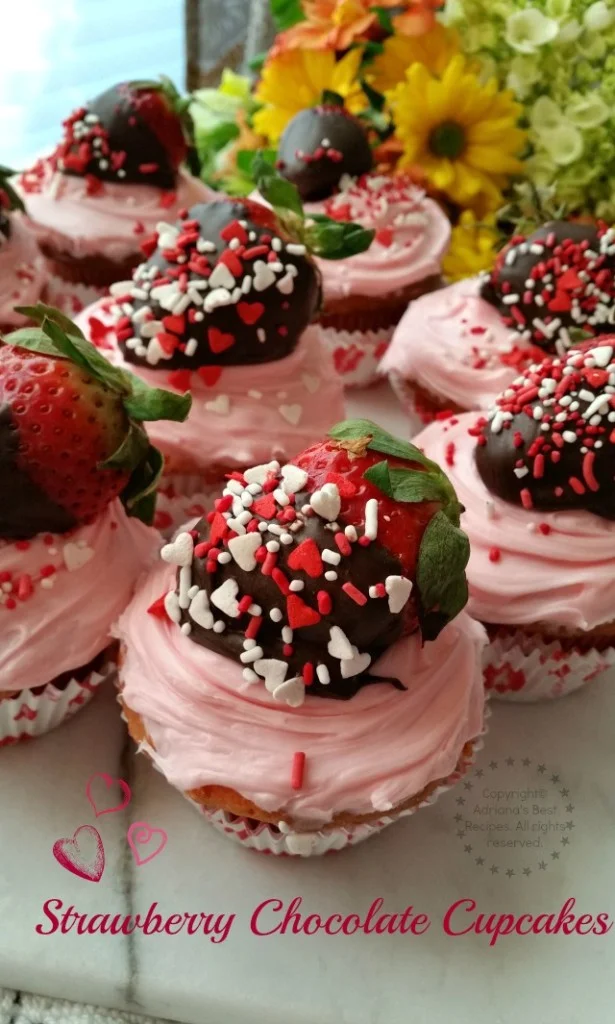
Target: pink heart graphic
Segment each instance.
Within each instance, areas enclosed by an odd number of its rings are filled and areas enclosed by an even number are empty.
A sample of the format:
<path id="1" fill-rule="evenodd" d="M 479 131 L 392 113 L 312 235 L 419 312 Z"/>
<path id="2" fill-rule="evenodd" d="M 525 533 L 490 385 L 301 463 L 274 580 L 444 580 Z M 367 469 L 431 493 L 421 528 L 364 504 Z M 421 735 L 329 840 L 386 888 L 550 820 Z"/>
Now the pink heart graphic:
<path id="1" fill-rule="evenodd" d="M 152 860 L 164 850 L 168 840 L 168 834 L 162 829 L 154 828 L 145 822 L 135 822 L 128 828 L 127 839 L 137 866 L 143 866 Z M 144 856 L 148 847 L 151 852 Z"/>
<path id="2" fill-rule="evenodd" d="M 63 838 L 56 841 L 53 847 L 53 855 L 60 865 L 65 869 L 83 879 L 98 883 L 101 879 L 104 871 L 105 863 L 104 849 L 101 837 L 97 829 L 89 825 L 83 825 L 76 830 L 72 838 Z"/>
<path id="3" fill-rule="evenodd" d="M 127 807 L 131 799 L 131 790 L 128 784 L 122 779 L 118 778 L 114 778 L 105 773 L 96 773 L 89 780 L 86 787 L 86 794 L 87 798 L 95 812 L 96 818 L 105 814 L 118 812 Z M 122 799 L 120 803 L 113 804 L 112 806 L 105 806 L 104 795 L 101 791 L 98 795 L 99 799 L 98 804 L 92 792 L 92 788 L 95 783 L 100 791 L 104 785 L 105 790 L 109 790 L 116 786 L 119 787 L 122 793 Z"/>

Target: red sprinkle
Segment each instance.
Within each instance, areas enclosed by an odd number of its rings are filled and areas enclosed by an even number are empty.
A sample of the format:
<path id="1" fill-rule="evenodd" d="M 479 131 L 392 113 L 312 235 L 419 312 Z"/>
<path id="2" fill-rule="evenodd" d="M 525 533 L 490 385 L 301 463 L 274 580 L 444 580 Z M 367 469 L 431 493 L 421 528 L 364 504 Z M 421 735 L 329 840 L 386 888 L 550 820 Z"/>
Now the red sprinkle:
<path id="1" fill-rule="evenodd" d="M 361 607 L 367 603 L 367 597 L 356 587 L 352 583 L 348 582 L 342 586 L 342 590 L 357 604 Z"/>
<path id="2" fill-rule="evenodd" d="M 352 548 L 350 542 L 343 532 L 339 532 L 335 534 L 334 538 L 337 546 L 342 555 L 352 555 Z"/>
<path id="3" fill-rule="evenodd" d="M 317 592 L 317 601 L 318 609 L 321 615 L 329 615 L 332 609 L 332 601 L 330 596 L 326 591 L 322 590 Z"/>
<path id="4" fill-rule="evenodd" d="M 591 451 L 585 454 L 582 465 L 583 478 L 590 490 L 595 492 L 599 490 L 599 484 L 595 477 L 593 469 L 595 458 L 595 452 Z"/>
<path id="5" fill-rule="evenodd" d="M 250 595 L 244 595 L 238 603 L 238 609 L 240 614 L 245 614 L 249 609 L 253 603 L 252 599 Z"/>
<path id="6" fill-rule="evenodd" d="M 501 550 L 496 547 L 492 547 L 489 552 L 489 560 L 494 563 L 499 562 L 501 558 Z"/>
<path id="7" fill-rule="evenodd" d="M 302 673 L 303 681 L 306 687 L 312 685 L 314 678 L 314 667 L 312 663 L 308 662 L 303 666 Z"/>
<path id="8" fill-rule="evenodd" d="M 246 639 L 256 639 L 262 623 L 264 618 L 261 616 L 253 616 L 245 632 Z"/>
<path id="9" fill-rule="evenodd" d="M 296 752 L 293 757 L 293 760 L 291 776 L 291 786 L 293 790 L 297 791 L 302 789 L 304 776 L 306 757 L 305 752 Z"/>
<path id="10" fill-rule="evenodd" d="M 284 595 L 288 595 L 290 592 L 290 585 L 284 573 L 278 568 L 274 568 L 271 574 L 273 580 Z"/>

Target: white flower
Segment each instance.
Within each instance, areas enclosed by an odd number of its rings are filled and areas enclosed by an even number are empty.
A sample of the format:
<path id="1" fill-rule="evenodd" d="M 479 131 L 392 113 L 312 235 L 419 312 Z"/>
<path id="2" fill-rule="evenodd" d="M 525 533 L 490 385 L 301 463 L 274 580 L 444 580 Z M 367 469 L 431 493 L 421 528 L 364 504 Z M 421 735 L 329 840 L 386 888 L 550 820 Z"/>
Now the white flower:
<path id="1" fill-rule="evenodd" d="M 587 129 L 599 126 L 611 117 L 610 109 L 599 93 L 595 92 L 584 96 L 579 96 L 572 100 L 566 110 L 566 117 L 578 127 Z"/>
<path id="2" fill-rule="evenodd" d="M 571 124 L 562 123 L 556 127 L 542 132 L 539 141 L 559 167 L 569 165 L 580 158 L 584 150 L 583 138 L 579 130 Z"/>
<path id="3" fill-rule="evenodd" d="M 547 0 L 546 7 L 546 11 L 549 16 L 558 20 L 563 19 L 569 12 L 571 4 L 571 0 Z"/>
<path id="4" fill-rule="evenodd" d="M 509 73 L 507 79 L 507 87 L 513 90 L 518 97 L 522 99 L 527 96 L 533 85 L 540 81 L 541 74 L 538 62 L 534 57 L 515 56 L 511 61 Z"/>
<path id="5" fill-rule="evenodd" d="M 557 173 L 557 168 L 552 158 L 546 151 L 532 155 L 524 162 L 525 172 L 534 185 L 539 188 L 551 186 Z"/>
<path id="6" fill-rule="evenodd" d="M 559 26 L 556 20 L 547 17 L 537 9 L 531 7 L 511 14 L 507 19 L 505 39 L 512 48 L 521 53 L 532 53 L 538 48 L 554 39 L 559 31 Z"/>
<path id="7" fill-rule="evenodd" d="M 537 133 L 558 128 L 563 121 L 563 115 L 560 109 L 555 102 L 548 97 L 542 96 L 536 102 L 531 109 L 530 114 L 530 122 L 532 127 Z"/>
<path id="8" fill-rule="evenodd" d="M 589 7 L 585 13 L 584 18 L 584 23 L 587 30 L 599 32 L 609 28 L 615 18 L 615 11 L 606 4 L 605 0 L 599 0 Z"/>
<path id="9" fill-rule="evenodd" d="M 576 41 L 584 30 L 578 20 L 573 18 L 562 25 L 557 38 L 557 42 L 565 44 Z"/>

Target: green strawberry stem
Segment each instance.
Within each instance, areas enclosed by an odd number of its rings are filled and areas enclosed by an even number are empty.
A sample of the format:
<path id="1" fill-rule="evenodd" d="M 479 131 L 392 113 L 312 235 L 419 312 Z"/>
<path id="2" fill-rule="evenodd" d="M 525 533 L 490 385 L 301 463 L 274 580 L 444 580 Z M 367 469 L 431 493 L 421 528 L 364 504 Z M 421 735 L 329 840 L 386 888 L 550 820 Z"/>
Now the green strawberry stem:
<path id="1" fill-rule="evenodd" d="M 17 311 L 41 326 L 23 328 L 3 338 L 4 343 L 55 359 L 66 359 L 82 369 L 95 381 L 115 393 L 121 402 L 127 417 L 127 432 L 117 451 L 99 468 L 111 468 L 130 473 L 130 479 L 121 496 L 128 514 L 139 518 L 148 523 L 152 523 L 155 509 L 155 494 L 164 466 L 162 455 L 150 442 L 142 423 L 161 419 L 183 422 L 190 411 L 192 399 L 190 394 L 178 395 L 161 389 L 153 388 L 129 372 L 114 366 L 86 339 L 81 331 L 69 318 L 53 307 L 40 303 L 34 306 L 17 307 Z"/>
<path id="2" fill-rule="evenodd" d="M 2 193 L 7 197 L 9 210 L 16 210 L 25 211 L 25 206 L 22 199 L 11 184 L 10 180 L 17 172 L 5 166 L 0 165 L 0 208 L 2 205 Z"/>
<path id="3" fill-rule="evenodd" d="M 256 187 L 263 198 L 270 204 L 284 229 L 299 242 L 305 245 L 311 254 L 325 259 L 336 260 L 345 259 L 365 251 L 370 247 L 376 231 L 366 229 L 358 224 L 334 220 L 324 215 L 311 214 L 306 216 L 298 190 L 292 183 L 281 176 L 276 169 L 262 154 L 257 153 L 252 164 L 252 174 Z"/>

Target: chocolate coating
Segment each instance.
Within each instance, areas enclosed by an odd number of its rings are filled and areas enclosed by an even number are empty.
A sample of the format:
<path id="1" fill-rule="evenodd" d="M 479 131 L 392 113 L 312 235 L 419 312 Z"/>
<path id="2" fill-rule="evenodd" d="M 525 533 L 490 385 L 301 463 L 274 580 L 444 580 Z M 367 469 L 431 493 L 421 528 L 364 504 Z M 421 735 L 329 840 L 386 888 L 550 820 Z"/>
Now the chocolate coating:
<path id="1" fill-rule="evenodd" d="M 130 330 L 119 328 L 118 341 L 126 360 L 136 365 L 195 370 L 201 367 L 259 364 L 281 359 L 293 352 L 303 332 L 314 317 L 320 303 L 320 275 L 309 257 L 287 250 L 287 240 L 276 231 L 273 214 L 263 208 L 244 202 L 217 201 L 192 207 L 185 220 L 177 222 L 175 235 L 189 239 L 173 250 L 159 246 L 147 262 L 135 271 L 133 292 L 121 301 L 132 306 Z M 164 325 L 163 344 L 170 348 L 162 356 L 157 339 L 152 348 L 152 336 L 138 317 L 145 306 L 156 321 Z M 182 274 L 191 301 L 180 316 L 172 316 L 173 296 L 181 299 L 179 278 Z M 164 283 L 171 284 L 171 296 L 155 292 Z M 146 292 L 147 298 L 135 297 L 135 292 Z M 244 240 L 237 248 L 231 248 L 237 239 Z M 275 227 L 259 223 L 263 217 Z"/>
<path id="2" fill-rule="evenodd" d="M 7 212 L 0 202 L 0 246 L 11 237 L 11 220 Z"/>
<path id="3" fill-rule="evenodd" d="M 358 177 L 370 171 L 373 166 L 373 155 L 366 132 L 359 121 L 342 108 L 322 106 L 303 110 L 290 121 L 280 140 L 277 165 L 281 174 L 295 185 L 303 200 L 319 200 L 332 196 L 344 175 Z"/>
<path id="4" fill-rule="evenodd" d="M 50 500 L 19 466 L 19 434 L 8 405 L 0 405 L 0 538 L 13 541 L 29 539 L 41 532 L 64 533 L 76 526 L 76 520 L 65 510 Z"/>

